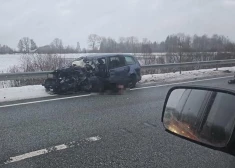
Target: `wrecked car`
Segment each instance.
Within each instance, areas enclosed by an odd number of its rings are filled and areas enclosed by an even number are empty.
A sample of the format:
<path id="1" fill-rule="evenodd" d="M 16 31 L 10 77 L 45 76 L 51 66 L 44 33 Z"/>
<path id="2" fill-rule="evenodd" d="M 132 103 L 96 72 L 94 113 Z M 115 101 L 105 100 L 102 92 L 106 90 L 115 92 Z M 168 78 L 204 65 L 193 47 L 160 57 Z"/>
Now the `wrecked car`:
<path id="1" fill-rule="evenodd" d="M 50 75 L 48 79 L 46 79 L 43 85 L 46 89 L 46 90 L 50 90 L 55 93 L 63 93 L 71 91 L 74 92 L 82 91 L 97 92 L 101 92 L 107 90 L 111 90 L 116 91 L 120 85 L 125 87 L 134 88 L 137 82 L 141 80 L 141 76 L 140 71 L 141 67 L 138 61 L 134 56 L 126 54 L 98 54 L 94 55 L 85 57 L 81 57 L 76 60 L 72 62 L 72 66 L 68 68 L 60 69 L 55 71 Z"/>

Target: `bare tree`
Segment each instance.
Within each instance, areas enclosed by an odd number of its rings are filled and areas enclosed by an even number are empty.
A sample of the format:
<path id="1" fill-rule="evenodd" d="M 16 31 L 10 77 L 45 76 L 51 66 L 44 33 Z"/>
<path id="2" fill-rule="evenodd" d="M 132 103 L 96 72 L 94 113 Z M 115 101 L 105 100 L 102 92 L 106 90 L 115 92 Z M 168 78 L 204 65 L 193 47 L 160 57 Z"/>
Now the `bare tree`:
<path id="1" fill-rule="evenodd" d="M 100 44 L 100 47 L 99 51 L 101 52 L 105 52 L 109 53 L 118 52 L 118 47 L 117 43 L 114 39 L 110 38 L 105 38 L 103 37 Z"/>
<path id="2" fill-rule="evenodd" d="M 120 37 L 119 39 L 119 43 L 125 43 L 126 42 L 126 38 L 124 37 Z"/>
<path id="3" fill-rule="evenodd" d="M 73 46 L 67 45 L 69 46 L 65 46 L 63 49 L 63 52 L 66 53 L 77 53 L 78 52 L 77 49 L 76 50 Z"/>
<path id="4" fill-rule="evenodd" d="M 137 46 L 138 42 L 139 42 L 137 37 L 133 36 L 129 37 L 128 36 L 127 40 L 130 45 L 131 49 L 133 53 L 137 53 Z"/>
<path id="5" fill-rule="evenodd" d="M 83 48 L 82 51 L 82 53 L 87 53 L 87 52 L 86 48 Z"/>
<path id="6" fill-rule="evenodd" d="M 78 53 L 81 52 L 80 43 L 78 41 L 77 44 L 76 50 Z"/>
<path id="7" fill-rule="evenodd" d="M 27 37 L 23 37 L 23 38 L 19 40 L 18 45 L 19 50 L 20 52 L 29 53 L 30 49 L 30 39 Z"/>
<path id="8" fill-rule="evenodd" d="M 62 53 L 64 47 L 63 46 L 62 40 L 58 38 L 56 38 L 52 41 L 51 46 L 54 51 L 52 52 L 57 53 Z"/>
<path id="9" fill-rule="evenodd" d="M 101 41 L 101 37 L 95 34 L 90 34 L 88 37 L 88 42 L 89 48 L 93 51 L 99 50 L 98 49 Z"/>
<path id="10" fill-rule="evenodd" d="M 31 39 L 30 42 L 30 50 L 32 51 L 37 49 L 37 46 L 33 39 Z"/>
<path id="11" fill-rule="evenodd" d="M 127 52 L 127 47 L 129 46 L 126 45 L 126 41 L 127 41 L 125 37 L 120 37 L 119 40 L 119 44 L 117 45 L 119 45 L 118 49 L 119 47 L 119 52 L 124 52 L 122 53 Z"/>
<path id="12" fill-rule="evenodd" d="M 146 38 L 144 38 L 141 45 L 141 50 L 143 57 L 145 65 L 148 64 L 155 63 L 155 57 L 156 56 L 152 55 L 152 51 L 151 46 L 150 48 L 151 42 Z"/>
<path id="13" fill-rule="evenodd" d="M 25 48 L 25 52 L 28 53 L 29 53 L 30 49 L 30 39 L 28 37 L 24 37 L 23 40 L 23 44 Z"/>
<path id="14" fill-rule="evenodd" d="M 37 46 L 33 39 L 31 39 L 28 37 L 24 37 L 20 39 L 18 43 L 18 46 L 19 52 L 29 53 L 32 49 L 33 50 L 37 49 Z"/>
<path id="15" fill-rule="evenodd" d="M 19 52 L 23 52 L 24 51 L 24 47 L 23 40 L 21 38 L 18 43 L 18 46 L 17 46 L 19 50 Z"/>
<path id="16" fill-rule="evenodd" d="M 150 42 L 147 38 L 143 38 L 142 43 L 143 44 L 149 44 Z"/>
<path id="17" fill-rule="evenodd" d="M 1 45 L 0 43 L 0 54 L 12 54 L 13 52 L 13 48 L 12 50 L 9 46 L 5 45 Z"/>
<path id="18" fill-rule="evenodd" d="M 59 48 L 61 43 L 62 43 L 61 39 L 57 38 L 55 38 L 51 43 L 52 46 L 56 48 Z"/>

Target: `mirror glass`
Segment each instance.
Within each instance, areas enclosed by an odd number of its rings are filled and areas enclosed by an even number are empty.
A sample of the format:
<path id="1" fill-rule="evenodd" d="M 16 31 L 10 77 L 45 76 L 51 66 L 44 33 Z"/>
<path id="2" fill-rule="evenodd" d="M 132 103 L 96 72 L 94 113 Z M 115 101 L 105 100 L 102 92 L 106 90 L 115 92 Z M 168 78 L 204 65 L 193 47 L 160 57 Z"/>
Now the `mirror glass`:
<path id="1" fill-rule="evenodd" d="M 192 140 L 216 147 L 225 147 L 228 143 L 231 137 L 234 128 L 235 116 L 235 96 L 227 93 L 213 91 L 194 89 L 176 89 L 171 92 L 165 108 L 163 119 L 164 127 L 168 130 Z"/>

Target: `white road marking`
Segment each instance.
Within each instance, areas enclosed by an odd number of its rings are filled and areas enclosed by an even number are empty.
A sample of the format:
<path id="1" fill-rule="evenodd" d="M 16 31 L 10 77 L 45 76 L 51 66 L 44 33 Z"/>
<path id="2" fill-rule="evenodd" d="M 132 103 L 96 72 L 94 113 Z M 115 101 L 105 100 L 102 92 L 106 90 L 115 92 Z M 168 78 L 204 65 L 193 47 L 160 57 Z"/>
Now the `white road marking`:
<path id="1" fill-rule="evenodd" d="M 97 141 L 101 139 L 99 136 L 94 136 L 96 137 L 92 137 L 85 139 L 88 141 L 92 142 L 93 141 Z"/>
<path id="2" fill-rule="evenodd" d="M 95 93 L 93 93 L 91 94 L 83 95 L 67 97 L 59 98 L 44 100 L 28 102 L 20 103 L 5 105 L 0 106 L 0 108 L 16 106 L 31 104 L 33 104 L 47 102 L 61 100 L 77 98 L 82 97 L 88 97 L 94 95 L 99 95 Z M 173 83 L 165 84 L 161 85 L 149 86 L 138 88 L 129 89 L 132 91 L 135 90 L 147 89 L 150 88 L 154 88 L 168 86 L 179 84 L 194 83 L 194 82 L 207 81 L 219 79 L 228 78 L 234 77 L 232 76 L 226 76 L 226 77 L 210 78 L 208 79 L 196 80 L 184 82 Z"/>
<path id="3" fill-rule="evenodd" d="M 167 86 L 175 85 L 180 84 L 195 83 L 196 82 L 207 81 L 219 79 L 228 78 L 235 77 L 233 76 L 228 76 L 224 77 L 212 78 L 199 80 L 189 81 L 183 82 L 173 83 L 165 84 L 161 85 L 149 86 L 138 88 L 129 89 L 132 91 L 133 90 L 138 90 L 151 88 L 155 88 Z"/>
<path id="4" fill-rule="evenodd" d="M 46 102 L 54 101 L 61 100 L 70 99 L 83 97 L 87 97 L 95 94 L 88 94 L 86 95 L 82 95 L 67 97 L 58 98 L 52 99 L 42 100 L 29 102 L 19 103 L 14 104 L 4 105 L 0 106 L 0 108 L 9 107 L 23 105 L 32 104 Z"/>
<path id="5" fill-rule="evenodd" d="M 4 163 L 4 164 L 8 164 L 24 160 L 30 158 L 42 155 L 53 152 L 66 149 L 69 148 L 71 148 L 75 146 L 76 145 L 74 144 L 79 145 L 79 143 L 77 143 L 74 141 L 71 142 L 67 144 L 69 145 L 63 144 L 59 145 L 48 148 L 43 149 L 35 151 L 34 151 L 20 155 L 12 157 L 11 157 L 5 162 Z M 90 137 L 85 139 L 86 141 L 91 142 L 97 141 L 101 139 L 99 136 L 94 136 L 96 137 Z"/>
<path id="6" fill-rule="evenodd" d="M 23 154 L 18 156 L 12 157 L 11 156 L 9 160 L 4 163 L 7 164 L 20 161 L 25 159 L 30 158 L 41 155 L 46 154 L 50 152 L 52 152 L 48 149 L 43 149 L 39 150 Z M 53 151 L 57 151 L 62 150 L 68 148 L 66 145 L 62 144 L 62 145 L 55 146 L 53 147 Z"/>

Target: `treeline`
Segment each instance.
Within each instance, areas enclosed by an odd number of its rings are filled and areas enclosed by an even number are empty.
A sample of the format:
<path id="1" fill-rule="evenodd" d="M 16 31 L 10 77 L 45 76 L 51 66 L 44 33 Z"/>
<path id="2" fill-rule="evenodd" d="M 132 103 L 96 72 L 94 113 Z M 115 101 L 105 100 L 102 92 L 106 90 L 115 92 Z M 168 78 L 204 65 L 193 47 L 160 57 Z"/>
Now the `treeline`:
<path id="1" fill-rule="evenodd" d="M 33 39 L 27 38 L 29 37 L 25 37 L 21 39 L 20 40 L 18 44 L 18 48 L 20 53 L 44 53 L 48 54 L 59 53 L 77 53 L 81 51 L 79 43 L 77 43 L 77 47 L 76 49 L 71 46 L 64 46 L 62 40 L 58 38 L 56 38 L 48 45 L 43 46 L 39 47 L 37 47 L 37 46 Z"/>
<path id="2" fill-rule="evenodd" d="M 69 45 L 65 46 L 63 44 L 62 40 L 58 38 L 55 38 L 50 44 L 43 46 L 38 47 L 35 41 L 32 39 L 28 37 L 24 37 L 20 39 L 17 46 L 18 50 L 14 50 L 6 45 L 1 46 L 1 43 L 0 46 L 0 54 L 4 54 L 23 53 L 30 53 L 49 54 L 54 54 L 73 53 L 77 53 L 81 52 L 79 41 L 77 44 L 77 47 L 75 48 Z"/>
<path id="3" fill-rule="evenodd" d="M 5 45 L 1 45 L 0 43 L 0 54 L 13 54 L 14 53 L 13 48 L 12 50 L 9 46 Z"/>
<path id="4" fill-rule="evenodd" d="M 179 34 L 167 36 L 166 40 L 161 42 L 151 41 L 145 38 L 140 41 L 139 42 L 138 38 L 133 36 L 129 37 L 121 37 L 118 42 L 114 40 L 116 39 L 101 37 L 100 40 L 100 45 L 99 52 L 118 52 L 137 53 L 141 53 L 164 52 L 235 52 L 235 43 L 231 42 L 228 37 L 226 37 L 222 35 L 218 35 L 216 34 L 210 37 L 206 35 L 200 36 L 196 35 L 192 36 L 186 35 L 182 33 L 179 33 Z"/>
<path id="5" fill-rule="evenodd" d="M 51 54 L 56 53 L 64 54 L 65 53 L 77 53 L 81 52 L 80 45 L 78 41 L 77 43 L 77 47 L 75 48 L 69 45 L 68 46 L 64 46 L 62 40 L 58 38 L 55 38 L 51 43 L 51 44 L 40 47 L 34 52 L 36 52 L 40 54 L 41 53 Z"/>
<path id="6" fill-rule="evenodd" d="M 139 40 L 136 36 L 125 37 L 121 37 L 117 40 L 110 37 L 104 37 L 94 34 L 90 34 L 88 37 L 88 48 L 81 49 L 78 41 L 76 45 L 76 48 L 70 45 L 64 46 L 62 40 L 56 37 L 50 44 L 38 47 L 35 41 L 28 37 L 24 37 L 20 39 L 17 46 L 19 50 L 15 51 L 6 45 L 0 46 L 0 54 L 25 53 L 43 53 L 48 54 L 61 53 L 84 53 L 88 52 L 97 53 L 142 53 L 146 54 L 156 52 L 165 52 L 169 53 L 178 52 L 235 52 L 235 43 L 233 42 L 227 37 L 220 35 L 215 34 L 211 36 L 205 35 L 200 36 L 196 35 L 192 36 L 186 35 L 182 33 L 176 34 L 167 36 L 165 40 L 161 42 L 151 41 L 146 38 Z"/>

